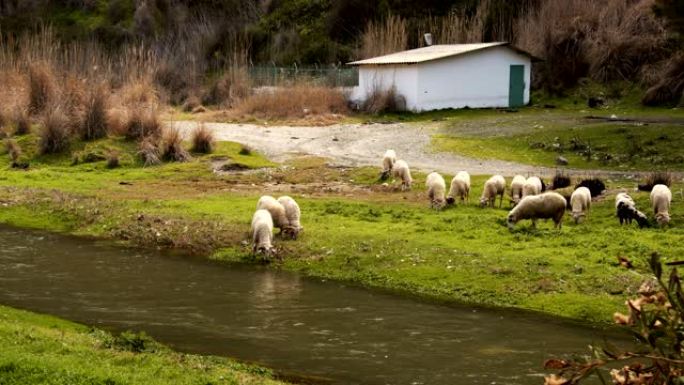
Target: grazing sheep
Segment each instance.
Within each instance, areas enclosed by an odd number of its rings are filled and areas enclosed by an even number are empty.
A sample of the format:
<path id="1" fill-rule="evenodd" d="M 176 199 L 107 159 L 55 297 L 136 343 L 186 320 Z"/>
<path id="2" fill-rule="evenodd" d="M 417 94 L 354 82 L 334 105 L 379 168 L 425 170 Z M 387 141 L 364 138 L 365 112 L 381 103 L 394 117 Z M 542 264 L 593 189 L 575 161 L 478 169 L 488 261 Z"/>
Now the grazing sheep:
<path id="1" fill-rule="evenodd" d="M 500 197 L 500 203 L 499 207 L 501 207 L 506 183 L 504 177 L 500 175 L 494 175 L 488 179 L 485 183 L 482 194 L 480 200 L 480 205 L 483 207 L 488 204 L 493 208 L 495 204 L 496 196 L 499 195 Z"/>
<path id="2" fill-rule="evenodd" d="M 385 152 L 383 159 L 383 170 L 381 176 L 381 180 L 386 180 L 390 175 L 392 171 L 394 165 L 396 161 L 396 155 L 395 151 L 390 149 Z"/>
<path id="3" fill-rule="evenodd" d="M 523 187 L 526 181 L 525 177 L 521 175 L 516 175 L 512 180 L 510 186 L 510 191 L 511 203 L 513 206 L 517 205 L 520 200 L 522 199 Z"/>
<path id="4" fill-rule="evenodd" d="M 272 245 L 273 235 L 273 220 L 268 210 L 260 209 L 254 213 L 251 224 L 252 242 L 252 252 L 255 254 L 262 254 L 266 256 L 272 255 L 275 251 Z"/>
<path id="5" fill-rule="evenodd" d="M 672 194 L 669 188 L 663 184 L 656 184 L 652 189 L 650 196 L 650 200 L 655 214 L 655 218 L 658 224 L 662 226 L 668 224 L 670 220 L 669 208 L 672 198 Z"/>
<path id="6" fill-rule="evenodd" d="M 575 187 L 585 187 L 589 188 L 591 192 L 592 198 L 596 197 L 602 194 L 602 192 L 606 190 L 605 183 L 601 179 L 597 178 L 591 178 L 589 179 L 585 179 L 579 182 Z"/>
<path id="7" fill-rule="evenodd" d="M 616 196 L 616 213 L 619 219 L 621 225 L 625 223 L 631 224 L 633 219 L 636 220 L 640 228 L 647 227 L 648 225 L 648 219 L 645 214 L 636 209 L 634 200 L 626 193 L 618 193 Z"/>
<path id="8" fill-rule="evenodd" d="M 570 198 L 570 204 L 572 211 L 572 217 L 576 224 L 584 217 L 586 216 L 587 212 L 590 208 L 591 204 L 591 194 L 590 190 L 586 187 L 578 187 L 572 194 Z"/>
<path id="9" fill-rule="evenodd" d="M 260 198 L 256 206 L 256 210 L 265 209 L 270 213 L 273 220 L 275 226 L 281 230 L 281 232 L 289 226 L 289 222 L 287 218 L 286 211 L 281 203 L 271 196 L 265 195 Z"/>
<path id="10" fill-rule="evenodd" d="M 296 201 L 292 198 L 288 196 L 280 196 L 277 200 L 284 208 L 288 222 L 288 226 L 284 229 L 284 233 L 288 235 L 293 239 L 297 239 L 298 234 L 303 230 L 303 228 L 300 223 L 301 212 L 299 206 Z"/>
<path id="11" fill-rule="evenodd" d="M 428 190 L 428 195 L 430 200 L 431 208 L 441 209 L 445 204 L 445 195 L 446 187 L 444 178 L 440 174 L 436 172 L 431 172 L 427 177 L 426 182 L 426 186 Z"/>
<path id="12" fill-rule="evenodd" d="M 470 182 L 470 176 L 468 172 L 464 171 L 459 171 L 453 179 L 452 179 L 449 192 L 447 198 L 447 204 L 454 204 L 457 197 L 463 202 L 469 201 L 469 195 L 471 183 Z"/>
<path id="13" fill-rule="evenodd" d="M 548 192 L 538 195 L 530 195 L 522 199 L 508 214 L 507 223 L 510 230 L 517 222 L 524 219 L 531 219 L 534 228 L 536 226 L 536 220 L 552 218 L 556 227 L 560 229 L 562 225 L 562 219 L 566 209 L 566 201 L 564 197 L 554 192 Z"/>
<path id="14" fill-rule="evenodd" d="M 398 178 L 402 180 L 401 187 L 402 191 L 408 189 L 410 190 L 412 182 L 412 178 L 408 164 L 403 160 L 397 160 L 394 164 L 392 171 L 393 178 Z"/>
<path id="15" fill-rule="evenodd" d="M 542 193 L 542 183 L 540 178 L 535 176 L 527 178 L 523 186 L 523 190 L 522 195 L 523 198 L 529 195 L 538 195 Z"/>

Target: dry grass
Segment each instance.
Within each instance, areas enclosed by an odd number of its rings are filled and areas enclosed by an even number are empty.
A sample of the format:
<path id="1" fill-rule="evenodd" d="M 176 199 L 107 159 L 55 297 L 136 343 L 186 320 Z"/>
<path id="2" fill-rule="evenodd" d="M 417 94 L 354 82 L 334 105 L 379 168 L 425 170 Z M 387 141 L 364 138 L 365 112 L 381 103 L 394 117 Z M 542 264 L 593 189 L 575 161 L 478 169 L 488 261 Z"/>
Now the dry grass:
<path id="1" fill-rule="evenodd" d="M 407 49 L 408 45 L 408 33 L 407 24 L 405 20 L 398 16 L 392 15 L 379 22 L 369 22 L 362 36 L 361 43 L 361 49 L 358 55 L 362 58 L 368 58 L 387 54 Z"/>
<path id="2" fill-rule="evenodd" d="M 28 83 L 29 99 L 28 109 L 31 114 L 39 114 L 43 112 L 54 99 L 56 97 L 57 87 L 55 77 L 50 64 L 45 62 L 41 62 L 30 65 L 28 73 L 29 85 Z"/>
<path id="3" fill-rule="evenodd" d="M 344 114 L 348 112 L 347 102 L 343 93 L 339 89 L 317 86 L 295 85 L 297 86 L 267 90 L 253 95 L 245 99 L 235 107 L 235 114 L 242 116 L 251 116 L 259 118 L 286 119 L 301 119 L 311 115 Z"/>
<path id="4" fill-rule="evenodd" d="M 654 85 L 648 89 L 642 100 L 642 104 L 650 106 L 665 104 L 676 104 L 684 106 L 684 52 L 681 52 L 672 57 L 665 63 L 656 80 L 653 81 Z"/>
<path id="5" fill-rule="evenodd" d="M 31 133 L 31 121 L 27 110 L 23 108 L 17 108 L 14 113 L 14 118 L 15 128 L 14 135 L 25 135 Z"/>
<path id="6" fill-rule="evenodd" d="M 673 176 L 671 172 L 663 171 L 655 171 L 648 174 L 645 179 L 643 184 L 638 184 L 638 189 L 642 191 L 646 191 L 650 192 L 654 186 L 658 184 L 662 184 L 668 186 L 672 186 Z"/>
<path id="7" fill-rule="evenodd" d="M 149 166 L 156 165 L 161 163 L 160 156 L 159 146 L 156 138 L 151 137 L 147 137 L 140 141 L 138 148 L 138 154 L 143 162 L 144 166 Z"/>
<path id="8" fill-rule="evenodd" d="M 175 128 L 167 128 L 163 133 L 161 143 L 161 155 L 163 160 L 179 162 L 185 162 L 191 159 L 190 154 L 183 147 L 183 138 L 179 130 Z"/>
<path id="9" fill-rule="evenodd" d="M 213 152 L 215 144 L 215 140 L 212 132 L 204 123 L 200 123 L 197 127 L 193 132 L 192 139 L 192 151 L 198 153 L 202 153 L 207 154 Z"/>
<path id="10" fill-rule="evenodd" d="M 382 90 L 375 86 L 373 90 L 369 95 L 360 108 L 364 111 L 373 114 L 378 114 L 387 112 L 400 111 L 406 109 L 405 100 L 401 95 L 397 94 L 396 89 L 393 87 L 387 90 Z"/>
<path id="11" fill-rule="evenodd" d="M 119 151 L 112 149 L 113 150 L 109 150 L 106 154 L 106 167 L 110 169 L 116 168 L 120 166 Z"/>
<path id="12" fill-rule="evenodd" d="M 103 85 L 95 87 L 89 91 L 85 101 L 83 115 L 81 122 L 76 128 L 82 140 L 92 140 L 107 137 L 109 120 L 108 115 L 108 89 Z"/>
<path id="13" fill-rule="evenodd" d="M 12 168 L 27 168 L 29 164 L 21 160 L 23 152 L 19 144 L 13 139 L 5 139 L 5 147 L 8 155 L 10 159 Z"/>
<path id="14" fill-rule="evenodd" d="M 162 133 L 163 127 L 158 110 L 154 108 L 131 108 L 127 113 L 127 117 L 125 122 L 123 125 L 123 135 L 130 140 L 140 140 L 149 137 L 160 137 Z"/>
<path id="15" fill-rule="evenodd" d="M 41 154 L 48 154 L 63 153 L 69 149 L 70 141 L 70 129 L 68 117 L 58 108 L 52 108 L 45 113 L 45 115 L 39 136 L 39 149 Z"/>
<path id="16" fill-rule="evenodd" d="M 251 91 L 247 69 L 243 66 L 233 66 L 225 71 L 222 76 L 215 81 L 204 96 L 202 102 L 206 105 L 215 105 L 227 108 L 234 107 L 250 95 Z"/>

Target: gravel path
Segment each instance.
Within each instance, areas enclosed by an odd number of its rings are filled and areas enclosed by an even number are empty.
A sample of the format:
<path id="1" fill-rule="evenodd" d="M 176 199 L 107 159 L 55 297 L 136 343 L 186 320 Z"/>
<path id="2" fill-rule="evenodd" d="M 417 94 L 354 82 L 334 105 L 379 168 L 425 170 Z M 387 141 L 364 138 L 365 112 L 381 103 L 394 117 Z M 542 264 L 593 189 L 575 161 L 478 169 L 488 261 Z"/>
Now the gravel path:
<path id="1" fill-rule="evenodd" d="M 243 124 L 205 123 L 213 131 L 217 140 L 233 141 L 246 144 L 261 152 L 271 159 L 279 162 L 298 155 L 308 154 L 331 158 L 335 164 L 346 166 L 380 166 L 383 154 L 388 149 L 394 149 L 400 159 L 406 160 L 412 169 L 428 172 L 435 171 L 443 173 L 454 174 L 460 170 L 465 170 L 474 175 L 501 174 L 508 177 L 516 174 L 531 175 L 552 175 L 556 169 L 497 160 L 488 160 L 471 158 L 448 153 L 437 153 L 430 151 L 430 136 L 438 131 L 434 122 L 423 125 L 398 123 L 388 124 L 343 124 L 321 127 L 270 126 Z M 567 170 L 572 174 L 633 175 L 639 173 L 592 170 Z M 183 121 L 174 123 L 187 137 L 197 122 Z"/>

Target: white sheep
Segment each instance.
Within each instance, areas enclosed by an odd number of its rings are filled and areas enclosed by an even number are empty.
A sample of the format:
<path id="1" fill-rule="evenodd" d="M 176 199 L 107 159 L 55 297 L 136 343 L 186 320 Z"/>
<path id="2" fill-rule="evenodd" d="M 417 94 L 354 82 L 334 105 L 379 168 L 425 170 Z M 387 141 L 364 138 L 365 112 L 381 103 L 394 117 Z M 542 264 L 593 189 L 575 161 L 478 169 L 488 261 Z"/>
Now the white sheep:
<path id="1" fill-rule="evenodd" d="M 488 204 L 492 207 L 494 207 L 497 195 L 500 196 L 500 203 L 499 207 L 501 207 L 506 183 L 504 177 L 500 175 L 494 175 L 488 179 L 485 183 L 480 200 L 480 205 L 483 207 Z"/>
<path id="2" fill-rule="evenodd" d="M 382 180 L 387 179 L 390 175 L 392 171 L 394 165 L 396 161 L 396 155 L 395 151 L 390 149 L 385 152 L 383 159 L 383 163 Z"/>
<path id="3" fill-rule="evenodd" d="M 534 176 L 527 178 L 523 186 L 522 196 L 523 198 L 529 195 L 537 195 L 541 194 L 542 190 L 542 183 L 539 177 Z"/>
<path id="4" fill-rule="evenodd" d="M 455 204 L 455 199 L 458 198 L 463 202 L 469 201 L 469 194 L 471 185 L 470 176 L 468 172 L 464 171 L 459 171 L 453 179 L 452 179 L 449 192 L 447 196 L 447 203 L 451 204 Z"/>
<path id="5" fill-rule="evenodd" d="M 522 198 L 523 191 L 523 187 L 526 181 L 525 177 L 521 175 L 516 175 L 512 180 L 510 186 L 510 192 L 511 202 L 513 206 L 517 205 Z"/>
<path id="6" fill-rule="evenodd" d="M 507 219 L 507 223 L 510 230 L 517 222 L 524 219 L 531 219 L 534 228 L 536 226 L 536 219 L 553 219 L 555 226 L 560 229 L 562 225 L 562 219 L 566 209 L 566 199 L 558 193 L 552 192 L 549 192 L 538 195 L 530 195 L 522 199 L 509 213 Z"/>
<path id="7" fill-rule="evenodd" d="M 407 163 L 403 160 L 397 160 L 394 165 L 392 171 L 393 178 L 397 178 L 402 180 L 401 187 L 402 191 L 406 190 L 411 188 L 412 180 L 413 182 L 411 175 L 409 167 Z"/>
<path id="8" fill-rule="evenodd" d="M 641 227 L 646 227 L 649 225 L 647 216 L 635 208 L 636 206 L 634 200 L 625 192 L 616 194 L 615 204 L 617 217 L 618 217 L 621 225 L 625 223 L 631 224 L 632 220 L 636 220 L 640 228 Z"/>
<path id="9" fill-rule="evenodd" d="M 428 196 L 430 200 L 431 208 L 441 209 L 445 204 L 445 198 L 446 186 L 444 178 L 440 174 L 436 172 L 432 172 L 427 176 L 426 181 L 426 185 L 428 192 Z"/>
<path id="10" fill-rule="evenodd" d="M 279 228 L 281 232 L 289 226 L 289 222 L 287 218 L 286 211 L 282 204 L 273 197 L 268 195 L 263 195 L 259 200 L 256 206 L 256 210 L 265 209 L 270 213 L 274 223 L 275 227 Z"/>
<path id="11" fill-rule="evenodd" d="M 254 213 L 251 224 L 252 244 L 252 252 L 255 254 L 262 254 L 266 256 L 272 255 L 275 251 L 275 250 L 272 244 L 273 238 L 273 220 L 268 210 L 260 209 Z"/>
<path id="12" fill-rule="evenodd" d="M 672 198 L 672 194 L 669 188 L 663 184 L 658 184 L 653 187 L 650 196 L 650 200 L 652 205 L 657 223 L 662 226 L 668 224 L 670 220 L 670 216 L 669 211 Z"/>
<path id="13" fill-rule="evenodd" d="M 570 198 L 570 203 L 573 220 L 577 223 L 586 215 L 591 206 L 591 194 L 590 190 L 586 187 L 578 187 L 572 194 Z"/>
<path id="14" fill-rule="evenodd" d="M 277 200 L 284 208 L 288 222 L 288 226 L 285 228 L 284 232 L 292 237 L 292 239 L 296 239 L 298 235 L 303 229 L 300 223 L 301 211 L 299 206 L 296 201 L 292 198 L 288 196 L 280 196 Z"/>

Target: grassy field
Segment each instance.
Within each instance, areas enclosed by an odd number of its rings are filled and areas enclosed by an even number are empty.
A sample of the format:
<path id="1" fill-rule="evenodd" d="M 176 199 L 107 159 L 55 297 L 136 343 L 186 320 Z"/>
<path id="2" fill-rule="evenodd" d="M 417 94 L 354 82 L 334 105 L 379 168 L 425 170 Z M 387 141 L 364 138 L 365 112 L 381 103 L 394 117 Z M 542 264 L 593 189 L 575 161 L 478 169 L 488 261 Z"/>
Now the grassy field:
<path id="1" fill-rule="evenodd" d="M 53 317 L 0 306 L 0 384 L 126 384 L 283 384 L 273 378 L 272 373 L 265 369 L 235 362 L 224 358 L 193 355 L 174 352 L 144 335 L 127 332 L 116 335 Z"/>
<path id="2" fill-rule="evenodd" d="M 619 226 L 613 211 L 613 195 L 619 188 L 633 189 L 636 181 L 609 181 L 609 195 L 596 201 L 585 224 L 567 223 L 559 232 L 543 221 L 536 230 L 524 222 L 511 232 L 505 226 L 508 202 L 500 209 L 482 209 L 474 205 L 486 176 L 473 177 L 472 204 L 437 212 L 429 209 L 423 186 L 424 175 L 416 174 L 414 190 L 406 193 L 376 183 L 377 171 L 369 168 L 347 169 L 327 166 L 321 158 L 299 158 L 281 167 L 239 172 L 213 172 L 217 161 L 241 163 L 248 168 L 273 165 L 257 154 L 239 155 L 241 145 L 222 142 L 216 155 L 195 157 L 193 161 L 142 168 L 133 160 L 123 168 L 108 170 L 103 161 L 72 165 L 68 156 L 37 160 L 28 171 L 5 170 L 0 176 L 0 222 L 79 234 L 100 236 L 148 247 L 179 247 L 220 260 L 259 263 L 250 254 L 248 231 L 255 204 L 260 194 L 293 195 L 302 206 L 304 232 L 298 241 L 275 240 L 282 261 L 272 263 L 272 267 L 440 300 L 526 309 L 593 322 L 607 322 L 627 297 L 633 294 L 648 272 L 646 259 L 651 251 L 661 252 L 666 260 L 679 259 L 683 253 L 684 209 L 680 183 L 675 185 L 671 228 L 640 229 Z M 647 193 L 634 193 L 639 208 L 650 213 Z M 88 146 L 109 145 L 124 151 L 127 143 L 114 138 Z M 617 256 L 631 257 L 636 267 L 630 271 L 617 265 Z M 1 157 L 0 167 L 7 167 L 6 156 Z"/>

